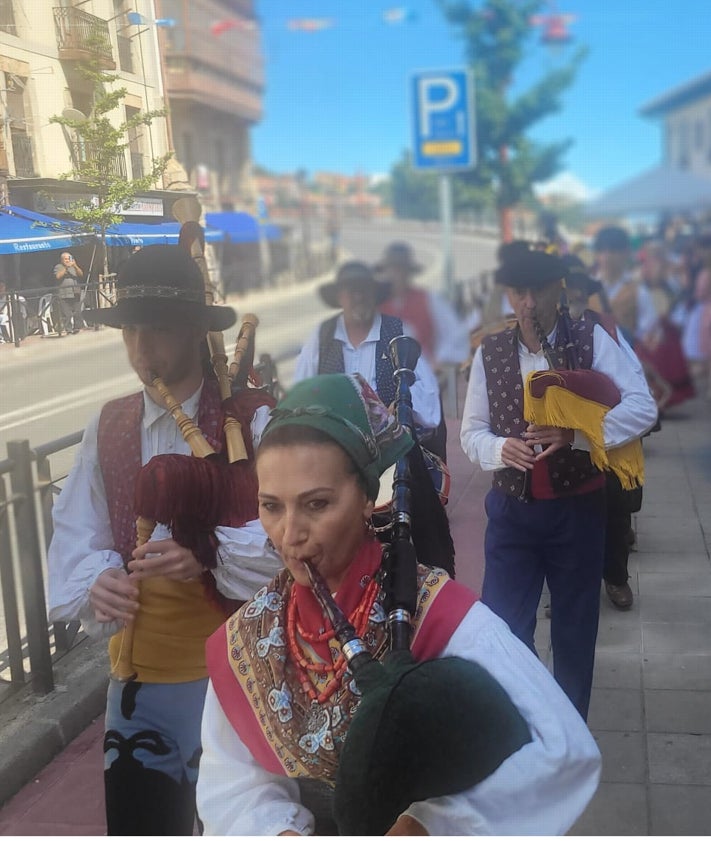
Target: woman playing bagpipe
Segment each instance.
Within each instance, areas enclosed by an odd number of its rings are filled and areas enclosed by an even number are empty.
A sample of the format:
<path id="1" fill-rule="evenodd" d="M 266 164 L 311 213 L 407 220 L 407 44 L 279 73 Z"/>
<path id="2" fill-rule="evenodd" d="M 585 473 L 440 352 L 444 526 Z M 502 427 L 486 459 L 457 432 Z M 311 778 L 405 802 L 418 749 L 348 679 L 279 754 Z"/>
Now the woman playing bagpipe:
<path id="1" fill-rule="evenodd" d="M 448 577 L 433 558 L 418 557 L 409 541 L 407 455 L 414 442 L 400 416 L 402 388 L 398 388 L 397 421 L 360 375 L 331 374 L 300 381 L 273 412 L 257 453 L 260 517 L 286 568 L 208 640 L 209 687 L 203 719 L 203 748 L 198 785 L 198 807 L 208 835 L 296 835 L 314 833 L 314 814 L 303 804 L 301 781 L 320 781 L 333 789 L 333 818 L 341 834 L 550 834 L 567 832 L 594 793 L 599 775 L 599 753 L 585 725 L 547 671 L 472 592 Z M 396 461 L 392 543 L 384 548 L 371 534 L 369 523 L 382 472 Z M 402 378 L 413 372 L 402 362 L 395 368 Z"/>
<path id="2" fill-rule="evenodd" d="M 497 273 L 497 282 L 505 286 L 518 325 L 485 338 L 474 359 L 463 414 L 460 443 L 471 460 L 492 473 L 492 489 L 486 497 L 485 571 L 482 598 L 534 652 L 536 613 L 545 579 L 551 593 L 551 634 L 555 677 L 583 716 L 587 716 L 592 680 L 603 562 L 605 522 L 604 470 L 614 470 L 626 488 L 641 483 L 643 464 L 638 440 L 656 421 L 656 408 L 639 365 L 597 323 L 564 319 L 557 313 L 566 266 L 554 255 L 533 249 L 510 252 Z"/>
<path id="3" fill-rule="evenodd" d="M 253 469 L 254 444 L 265 424 L 272 401 L 254 389 L 223 401 L 214 376 L 202 364 L 206 333 L 231 327 L 236 317 L 230 307 L 206 306 L 202 273 L 187 251 L 177 246 L 151 246 L 136 253 L 119 269 L 116 305 L 85 313 L 93 321 L 121 329 L 129 361 L 144 387 L 140 392 L 109 402 L 87 426 L 75 464 L 53 509 L 54 535 L 48 552 L 50 621 L 80 619 L 87 633 L 108 638 L 112 678 L 109 682 L 104 749 L 107 828 L 110 835 L 192 834 L 195 820 L 194 791 L 200 747 L 200 719 L 206 685 L 205 640 L 235 607 L 226 599 L 245 600 L 274 575 L 278 565 L 257 518 L 256 482 Z M 228 464 L 227 421 L 237 422 L 245 458 Z M 142 536 L 137 529 L 137 514 L 153 519 Z"/>

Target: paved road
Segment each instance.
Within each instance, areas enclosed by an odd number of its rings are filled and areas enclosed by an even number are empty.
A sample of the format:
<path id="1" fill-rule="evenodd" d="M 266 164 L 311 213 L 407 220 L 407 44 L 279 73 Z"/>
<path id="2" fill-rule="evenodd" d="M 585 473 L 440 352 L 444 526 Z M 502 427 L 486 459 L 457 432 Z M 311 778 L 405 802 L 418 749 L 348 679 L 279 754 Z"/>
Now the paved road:
<path id="1" fill-rule="evenodd" d="M 29 439 L 31 447 L 79 431 L 107 399 L 135 391 L 136 379 L 127 363 L 118 331 L 103 327 L 100 331 L 86 330 L 75 336 L 27 340 L 20 349 L 5 345 L 1 349 L 2 399 L 0 403 L 0 459 L 5 455 L 7 441 L 19 438 Z M 241 313 L 255 311 L 261 322 L 257 334 L 257 354 L 268 351 L 276 360 L 293 359 L 308 334 L 329 312 L 315 291 L 322 279 L 290 287 L 256 291 L 243 298 L 231 298 L 229 302 Z M 342 236 L 344 253 L 375 262 L 389 240 L 403 238 L 403 231 L 397 227 L 361 225 L 347 228 Z M 460 277 L 469 277 L 492 267 L 495 248 L 495 241 L 459 235 L 454 238 L 455 264 Z M 437 232 L 410 232 L 406 235 L 426 268 L 421 277 L 422 283 L 436 290 L 442 290 L 440 238 Z M 68 467 L 72 456 L 57 456 L 53 469 L 55 476 Z M 226 345 L 231 353 L 237 331 L 236 326 L 225 333 Z M 285 383 L 289 382 L 291 369 L 287 361 L 280 372 Z"/>

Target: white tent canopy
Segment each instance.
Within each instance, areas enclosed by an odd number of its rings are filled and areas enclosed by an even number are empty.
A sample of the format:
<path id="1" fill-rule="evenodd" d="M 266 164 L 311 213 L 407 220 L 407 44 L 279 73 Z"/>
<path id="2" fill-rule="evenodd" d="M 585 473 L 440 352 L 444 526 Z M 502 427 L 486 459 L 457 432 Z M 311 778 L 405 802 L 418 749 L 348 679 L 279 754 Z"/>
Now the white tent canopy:
<path id="1" fill-rule="evenodd" d="M 711 208 L 711 178 L 662 165 L 641 174 L 604 193 L 588 203 L 585 209 L 586 215 L 595 217 L 624 216 L 622 215 L 689 212 Z"/>

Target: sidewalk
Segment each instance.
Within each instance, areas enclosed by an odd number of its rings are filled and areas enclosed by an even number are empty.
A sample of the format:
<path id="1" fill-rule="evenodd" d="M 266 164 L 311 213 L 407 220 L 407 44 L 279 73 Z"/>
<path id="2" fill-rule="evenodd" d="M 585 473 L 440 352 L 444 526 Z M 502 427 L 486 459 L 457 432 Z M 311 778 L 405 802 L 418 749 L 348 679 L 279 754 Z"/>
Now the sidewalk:
<path id="1" fill-rule="evenodd" d="M 709 401 L 698 399 L 671 413 L 660 432 L 646 439 L 647 481 L 643 510 L 636 517 L 639 550 L 629 558 L 636 601 L 631 612 L 618 612 L 602 595 L 596 669 L 589 724 L 603 753 L 602 781 L 598 793 L 571 833 L 581 835 L 706 835 L 711 824 L 711 568 L 711 443 L 708 432 Z M 103 835 L 102 721 L 86 718 L 86 729 L 0 810 L 0 835 Z M 460 580 L 478 590 L 483 573 L 484 498 L 490 479 L 472 468 L 458 445 L 458 421 L 449 419 L 448 455 L 452 478 L 449 515 L 457 553 L 457 573 Z M 541 610 L 536 640 L 543 658 L 549 650 L 548 621 Z M 4 763 L 10 763 L 18 745 L 4 739 Z M 23 750 L 32 749 L 29 732 Z"/>

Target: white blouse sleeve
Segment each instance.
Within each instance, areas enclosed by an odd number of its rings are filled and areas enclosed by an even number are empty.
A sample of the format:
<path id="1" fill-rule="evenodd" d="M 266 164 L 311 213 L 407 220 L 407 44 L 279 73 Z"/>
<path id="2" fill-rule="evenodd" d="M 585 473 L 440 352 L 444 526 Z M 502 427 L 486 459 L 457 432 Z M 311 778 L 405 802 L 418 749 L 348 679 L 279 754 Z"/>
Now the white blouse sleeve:
<path id="1" fill-rule="evenodd" d="M 233 599 L 246 600 L 252 597 L 254 593 L 271 580 L 283 567 L 283 563 L 277 553 L 268 546 L 266 534 L 259 520 L 253 520 L 238 528 L 219 526 L 214 530 L 219 542 L 216 568 L 212 570 L 218 588 L 223 595 Z"/>
<path id="2" fill-rule="evenodd" d="M 303 835 L 314 833 L 314 820 L 312 814 L 300 804 L 299 786 L 295 780 L 265 771 L 255 760 L 241 741 L 226 717 L 210 681 L 207 691 L 202 721 L 202 752 L 197 787 L 197 808 L 204 825 L 204 834 L 221 836 L 240 835 L 276 835 L 289 829 Z"/>
<path id="3" fill-rule="evenodd" d="M 415 803 L 405 812 L 423 824 L 431 835 L 557 835 L 566 833 L 581 814 L 597 789 L 601 763 L 599 750 L 585 723 L 543 664 L 511 633 L 506 624 L 478 601 L 470 610 L 452 637 L 442 656 L 459 656 L 480 664 L 502 685 L 529 726 L 532 740 L 508 758 L 485 780 L 463 793 Z"/>
<path id="4" fill-rule="evenodd" d="M 89 601 L 89 589 L 100 574 L 108 569 L 120 569 L 124 566 L 120 555 L 113 549 L 114 543 L 102 476 L 98 460 L 97 437 L 99 414 L 87 426 L 74 464 L 53 509 L 53 534 L 48 551 L 48 605 L 50 622 L 80 619 L 86 632 L 93 636 L 110 636 L 120 628 L 119 622 L 97 623 Z"/>

